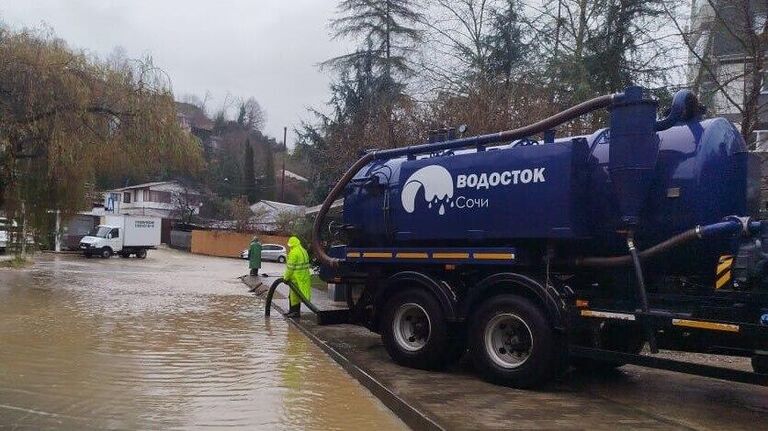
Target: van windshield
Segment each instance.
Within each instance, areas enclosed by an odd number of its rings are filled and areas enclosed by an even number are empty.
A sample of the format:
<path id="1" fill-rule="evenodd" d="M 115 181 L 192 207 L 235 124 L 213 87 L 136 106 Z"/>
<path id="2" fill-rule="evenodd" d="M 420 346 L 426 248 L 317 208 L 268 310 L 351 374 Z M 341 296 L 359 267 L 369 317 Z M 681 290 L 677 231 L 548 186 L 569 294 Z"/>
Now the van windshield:
<path id="1" fill-rule="evenodd" d="M 111 231 L 111 228 L 102 226 L 97 226 L 89 232 L 89 236 L 99 237 L 102 238 L 106 238 L 108 233 Z"/>

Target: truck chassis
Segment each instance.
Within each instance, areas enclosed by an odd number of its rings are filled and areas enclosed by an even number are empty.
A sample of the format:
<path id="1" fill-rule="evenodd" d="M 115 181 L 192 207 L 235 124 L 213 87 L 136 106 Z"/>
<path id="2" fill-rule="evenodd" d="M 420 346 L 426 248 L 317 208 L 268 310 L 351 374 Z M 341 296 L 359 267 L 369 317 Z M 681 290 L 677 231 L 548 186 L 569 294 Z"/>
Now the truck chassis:
<path id="1" fill-rule="evenodd" d="M 761 307 L 768 302 L 768 292 L 738 291 L 732 283 L 706 287 L 695 293 L 666 293 L 686 291 L 686 285 L 649 286 L 649 311 L 642 311 L 634 297 L 603 293 L 609 287 L 583 281 L 576 274 L 521 265 L 516 249 L 508 247 L 457 248 L 366 248 L 338 247 L 331 250 L 333 255 L 344 256 L 347 263 L 333 274 L 322 274 L 347 288 L 349 311 L 345 318 L 326 317 L 319 311 L 321 325 L 344 322 L 361 325 L 381 335 L 390 356 L 400 364 L 416 368 L 439 369 L 452 364 L 468 350 L 476 367 L 488 381 L 518 387 L 531 387 L 550 379 L 570 365 L 593 368 L 609 368 L 632 364 L 752 384 L 768 385 L 767 353 L 768 327 L 759 323 L 765 312 Z M 652 354 L 661 349 L 751 357 L 755 373 L 640 354 L 649 338 L 653 339 Z"/>

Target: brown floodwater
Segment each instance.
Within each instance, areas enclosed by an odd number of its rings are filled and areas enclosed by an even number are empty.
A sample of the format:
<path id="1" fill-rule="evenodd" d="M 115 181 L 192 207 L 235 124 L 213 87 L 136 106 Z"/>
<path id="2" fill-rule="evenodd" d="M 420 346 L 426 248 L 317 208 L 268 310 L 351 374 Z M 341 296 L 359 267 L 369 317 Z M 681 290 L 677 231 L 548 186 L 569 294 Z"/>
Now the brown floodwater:
<path id="1" fill-rule="evenodd" d="M 236 276 L 247 271 L 242 261 L 196 256 L 160 249 L 144 260 L 115 258 L 86 260 L 77 256 L 40 256 L 33 267 L 23 270 L 0 270 L 0 428 L 19 429 L 180 429 L 209 428 L 310 430 L 405 429 L 404 424 L 298 331 L 278 316 L 265 321 L 262 301 L 249 295 Z"/>

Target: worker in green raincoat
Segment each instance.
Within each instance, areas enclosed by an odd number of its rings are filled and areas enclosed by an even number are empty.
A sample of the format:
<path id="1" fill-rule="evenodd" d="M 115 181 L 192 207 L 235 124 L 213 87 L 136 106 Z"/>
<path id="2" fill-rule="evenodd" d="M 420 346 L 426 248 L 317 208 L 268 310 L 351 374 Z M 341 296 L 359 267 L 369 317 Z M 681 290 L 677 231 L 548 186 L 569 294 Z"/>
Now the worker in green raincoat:
<path id="1" fill-rule="evenodd" d="M 310 264 L 308 254 L 297 237 L 291 236 L 287 243 L 289 250 L 283 279 L 291 283 L 298 288 L 307 300 L 311 300 L 311 287 Z M 286 316 L 291 317 L 300 317 L 301 300 L 292 290 L 289 295 L 290 308 Z"/>

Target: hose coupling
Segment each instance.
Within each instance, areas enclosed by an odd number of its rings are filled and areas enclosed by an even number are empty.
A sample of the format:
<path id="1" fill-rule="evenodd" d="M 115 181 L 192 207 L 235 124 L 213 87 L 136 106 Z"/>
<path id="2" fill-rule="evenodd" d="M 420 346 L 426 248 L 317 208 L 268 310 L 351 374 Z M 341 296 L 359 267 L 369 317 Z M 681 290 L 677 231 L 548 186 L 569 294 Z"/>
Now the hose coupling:
<path id="1" fill-rule="evenodd" d="M 751 218 L 747 216 L 743 217 L 732 215 L 724 218 L 724 221 L 733 221 L 739 223 L 741 227 L 741 234 L 746 237 L 751 236 L 751 232 L 750 225 Z"/>

